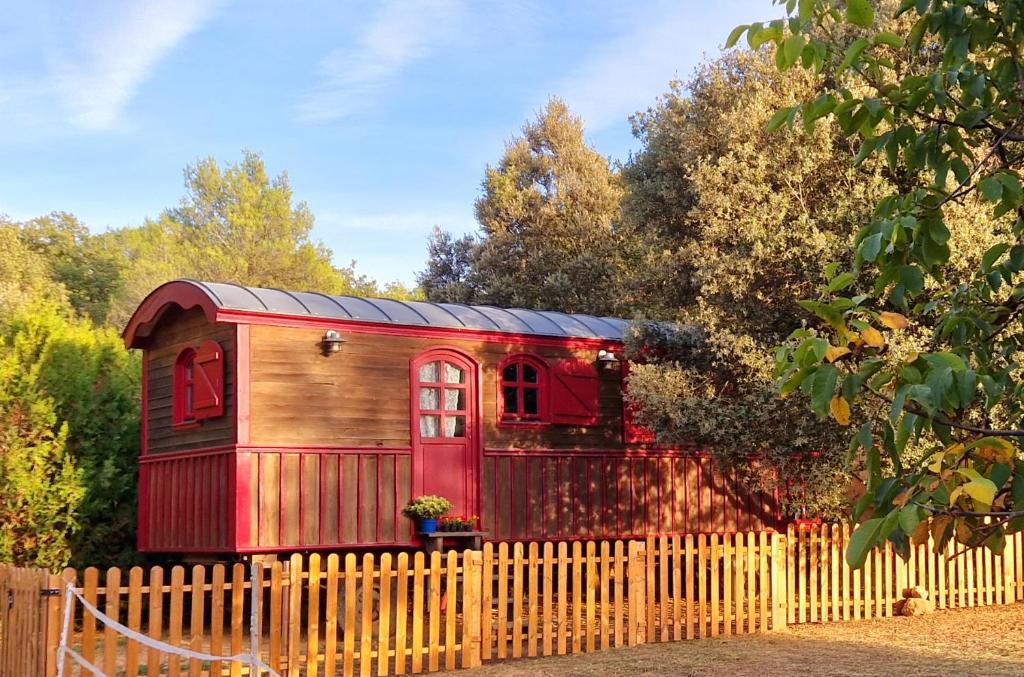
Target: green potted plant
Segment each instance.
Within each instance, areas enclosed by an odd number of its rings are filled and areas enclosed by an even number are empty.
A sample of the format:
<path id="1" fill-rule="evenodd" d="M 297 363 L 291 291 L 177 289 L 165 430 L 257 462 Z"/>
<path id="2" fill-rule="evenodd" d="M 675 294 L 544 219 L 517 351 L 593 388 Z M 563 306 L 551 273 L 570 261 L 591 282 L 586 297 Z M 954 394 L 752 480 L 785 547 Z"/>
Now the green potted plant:
<path id="1" fill-rule="evenodd" d="M 402 510 L 403 515 L 416 521 L 418 531 L 424 533 L 432 533 L 438 530 L 438 518 L 449 512 L 453 507 L 450 501 L 443 497 L 431 495 L 424 495 L 411 500 Z"/>

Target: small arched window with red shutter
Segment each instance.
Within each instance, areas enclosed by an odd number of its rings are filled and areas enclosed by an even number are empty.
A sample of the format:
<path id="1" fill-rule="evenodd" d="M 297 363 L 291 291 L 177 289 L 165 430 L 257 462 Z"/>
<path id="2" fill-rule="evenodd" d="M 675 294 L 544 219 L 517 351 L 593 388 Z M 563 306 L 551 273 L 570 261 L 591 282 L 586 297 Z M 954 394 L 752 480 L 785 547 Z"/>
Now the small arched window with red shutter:
<path id="1" fill-rule="evenodd" d="M 498 396 L 499 416 L 499 423 L 503 425 L 535 425 L 550 423 L 550 410 L 548 400 L 549 376 L 547 363 L 542 359 L 532 355 L 522 354 L 508 357 L 499 364 L 498 372 L 499 390 Z"/>
<path id="2" fill-rule="evenodd" d="M 174 428 L 185 428 L 197 425 L 203 420 L 220 416 L 224 414 L 224 353 L 220 345 L 215 341 L 207 341 L 196 348 L 189 347 L 180 352 L 175 362 L 173 380 L 173 400 L 172 405 Z"/>

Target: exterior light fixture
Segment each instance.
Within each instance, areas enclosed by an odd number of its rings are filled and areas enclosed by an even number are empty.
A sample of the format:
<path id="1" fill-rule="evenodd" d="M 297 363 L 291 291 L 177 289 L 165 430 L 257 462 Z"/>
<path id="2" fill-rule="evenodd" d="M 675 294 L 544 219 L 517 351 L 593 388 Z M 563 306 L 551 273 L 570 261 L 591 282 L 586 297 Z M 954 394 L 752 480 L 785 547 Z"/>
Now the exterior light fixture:
<path id="1" fill-rule="evenodd" d="M 345 341 L 340 334 L 340 333 L 334 330 L 327 330 L 320 343 L 321 350 L 324 356 L 329 356 L 340 352 Z"/>
<path id="2" fill-rule="evenodd" d="M 604 371 L 610 371 L 619 367 L 620 362 L 613 352 L 602 349 L 599 351 L 597 359 L 597 366 Z"/>

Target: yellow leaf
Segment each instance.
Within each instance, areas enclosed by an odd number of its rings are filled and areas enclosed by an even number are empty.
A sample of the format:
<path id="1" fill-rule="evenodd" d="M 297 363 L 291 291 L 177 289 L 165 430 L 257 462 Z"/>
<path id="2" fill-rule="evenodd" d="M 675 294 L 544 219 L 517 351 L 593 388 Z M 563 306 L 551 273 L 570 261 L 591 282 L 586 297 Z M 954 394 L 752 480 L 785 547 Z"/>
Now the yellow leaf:
<path id="1" fill-rule="evenodd" d="M 906 317 L 898 313 L 890 312 L 880 312 L 880 320 L 882 324 L 891 329 L 898 330 L 904 329 L 909 326 L 909 322 Z"/>
<path id="2" fill-rule="evenodd" d="M 945 451 L 939 451 L 931 455 L 926 462 L 929 470 L 934 473 L 940 473 L 942 469 L 942 463 L 945 456 Z"/>
<path id="3" fill-rule="evenodd" d="M 1015 448 L 1013 444 L 1002 438 L 989 437 L 983 440 L 981 444 L 975 449 L 974 454 L 981 459 L 993 462 L 1007 464 L 1011 462 L 1015 453 Z"/>
<path id="4" fill-rule="evenodd" d="M 876 348 L 884 348 L 886 344 L 885 338 L 883 336 L 878 330 L 872 327 L 868 327 L 861 332 L 861 337 L 866 345 Z"/>
<path id="5" fill-rule="evenodd" d="M 851 352 L 849 348 L 845 347 L 830 346 L 826 349 L 826 358 L 829 363 L 833 363 L 838 359 Z"/>
<path id="6" fill-rule="evenodd" d="M 830 411 L 833 417 L 840 425 L 845 426 L 849 425 L 851 412 L 850 407 L 846 400 L 840 396 L 835 396 L 830 403 Z"/>

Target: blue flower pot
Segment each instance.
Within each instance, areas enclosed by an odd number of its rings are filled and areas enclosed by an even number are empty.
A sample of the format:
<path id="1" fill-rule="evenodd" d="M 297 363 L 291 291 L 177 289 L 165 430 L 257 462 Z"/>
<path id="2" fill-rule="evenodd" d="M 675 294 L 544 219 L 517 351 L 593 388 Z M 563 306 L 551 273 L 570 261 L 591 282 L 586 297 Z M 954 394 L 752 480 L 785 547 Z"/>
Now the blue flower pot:
<path id="1" fill-rule="evenodd" d="M 418 530 L 423 533 L 430 533 L 438 531 L 438 520 L 434 518 L 420 518 L 418 521 Z"/>

